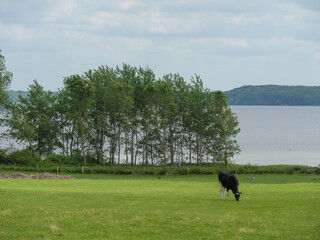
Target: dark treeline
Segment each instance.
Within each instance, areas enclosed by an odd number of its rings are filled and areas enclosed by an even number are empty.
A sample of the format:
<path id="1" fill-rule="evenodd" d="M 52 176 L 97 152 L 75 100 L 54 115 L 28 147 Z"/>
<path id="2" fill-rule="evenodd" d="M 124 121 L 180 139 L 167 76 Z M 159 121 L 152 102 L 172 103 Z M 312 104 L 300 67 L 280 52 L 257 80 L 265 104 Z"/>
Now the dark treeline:
<path id="1" fill-rule="evenodd" d="M 225 92 L 228 97 L 228 103 L 231 105 L 273 105 L 277 106 L 281 105 L 296 106 L 320 106 L 320 86 L 290 86 L 268 85 L 262 85 L 260 86 L 245 86 L 238 88 Z"/>
<path id="2" fill-rule="evenodd" d="M 133 67 L 123 63 L 122 67 L 111 68 L 107 66 L 102 66 L 97 69 L 90 70 L 82 75 L 72 75 L 64 79 L 64 87 L 55 93 L 43 89 L 36 80 L 29 86 L 27 98 L 20 95 L 17 102 L 6 101 L 4 113 L 7 130 L 6 134 L 19 142 L 25 143 L 35 159 L 38 155 L 44 158 L 58 154 L 62 156 L 81 156 L 82 163 L 104 163 L 134 165 L 138 164 L 151 165 L 172 165 L 182 163 L 195 163 L 200 166 L 203 161 L 214 163 L 223 162 L 226 166 L 232 157 L 240 151 L 239 147 L 235 139 L 240 130 L 236 116 L 232 113 L 224 93 L 220 91 L 212 91 L 204 87 L 201 78 L 196 74 L 188 83 L 178 74 L 169 74 L 157 79 L 153 71 L 149 68 Z"/>

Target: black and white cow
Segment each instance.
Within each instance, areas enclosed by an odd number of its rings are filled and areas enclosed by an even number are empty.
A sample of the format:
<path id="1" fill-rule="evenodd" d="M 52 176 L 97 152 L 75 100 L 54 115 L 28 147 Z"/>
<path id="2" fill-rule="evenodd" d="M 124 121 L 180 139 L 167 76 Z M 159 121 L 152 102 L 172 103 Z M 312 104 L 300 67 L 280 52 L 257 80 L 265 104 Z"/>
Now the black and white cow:
<path id="1" fill-rule="evenodd" d="M 222 200 L 224 200 L 224 197 L 225 189 L 227 189 L 226 200 L 228 199 L 229 190 L 231 189 L 233 193 L 235 196 L 235 200 L 238 201 L 239 201 L 241 192 L 238 191 L 238 187 L 239 183 L 237 179 L 233 174 L 226 172 L 220 172 L 218 176 L 219 180 L 221 196 Z"/>

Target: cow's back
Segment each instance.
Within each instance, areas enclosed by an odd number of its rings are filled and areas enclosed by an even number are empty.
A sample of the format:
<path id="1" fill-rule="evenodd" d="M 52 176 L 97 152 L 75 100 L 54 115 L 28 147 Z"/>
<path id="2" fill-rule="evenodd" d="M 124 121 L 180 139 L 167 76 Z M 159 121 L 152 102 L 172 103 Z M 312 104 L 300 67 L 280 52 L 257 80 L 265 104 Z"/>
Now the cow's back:
<path id="1" fill-rule="evenodd" d="M 224 187 L 228 189 L 233 189 L 239 185 L 238 181 L 234 175 L 226 172 L 220 172 L 218 176 L 219 180 L 223 186 Z"/>

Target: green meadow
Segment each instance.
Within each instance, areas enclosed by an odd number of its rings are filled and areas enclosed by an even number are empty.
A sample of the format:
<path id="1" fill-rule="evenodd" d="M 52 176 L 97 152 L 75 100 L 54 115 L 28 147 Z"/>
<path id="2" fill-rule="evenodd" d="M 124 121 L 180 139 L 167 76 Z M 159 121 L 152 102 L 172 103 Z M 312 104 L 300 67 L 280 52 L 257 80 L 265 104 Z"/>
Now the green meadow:
<path id="1" fill-rule="evenodd" d="M 83 175 L 77 175 L 78 179 L 74 180 L 42 180 L 20 179 L 0 179 L 0 239 L 166 239 L 290 239 L 320 239 L 320 175 L 254 175 L 237 175 L 240 183 L 239 190 L 243 192 L 239 202 L 235 201 L 231 192 L 227 201 L 221 201 L 217 175 L 163 176 L 165 177 L 149 176 Z"/>

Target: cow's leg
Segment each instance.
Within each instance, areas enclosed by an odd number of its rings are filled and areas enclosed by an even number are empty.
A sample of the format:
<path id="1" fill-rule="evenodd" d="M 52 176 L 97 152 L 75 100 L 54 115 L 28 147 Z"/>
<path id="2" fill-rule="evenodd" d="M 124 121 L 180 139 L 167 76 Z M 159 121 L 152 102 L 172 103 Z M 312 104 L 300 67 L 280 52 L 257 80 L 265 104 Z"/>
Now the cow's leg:
<path id="1" fill-rule="evenodd" d="M 227 200 L 228 200 L 229 190 L 227 190 L 226 199 Z"/>
<path id="2" fill-rule="evenodd" d="M 221 183 L 222 182 L 219 182 L 220 186 L 221 199 L 224 200 L 224 195 L 225 189 Z"/>

